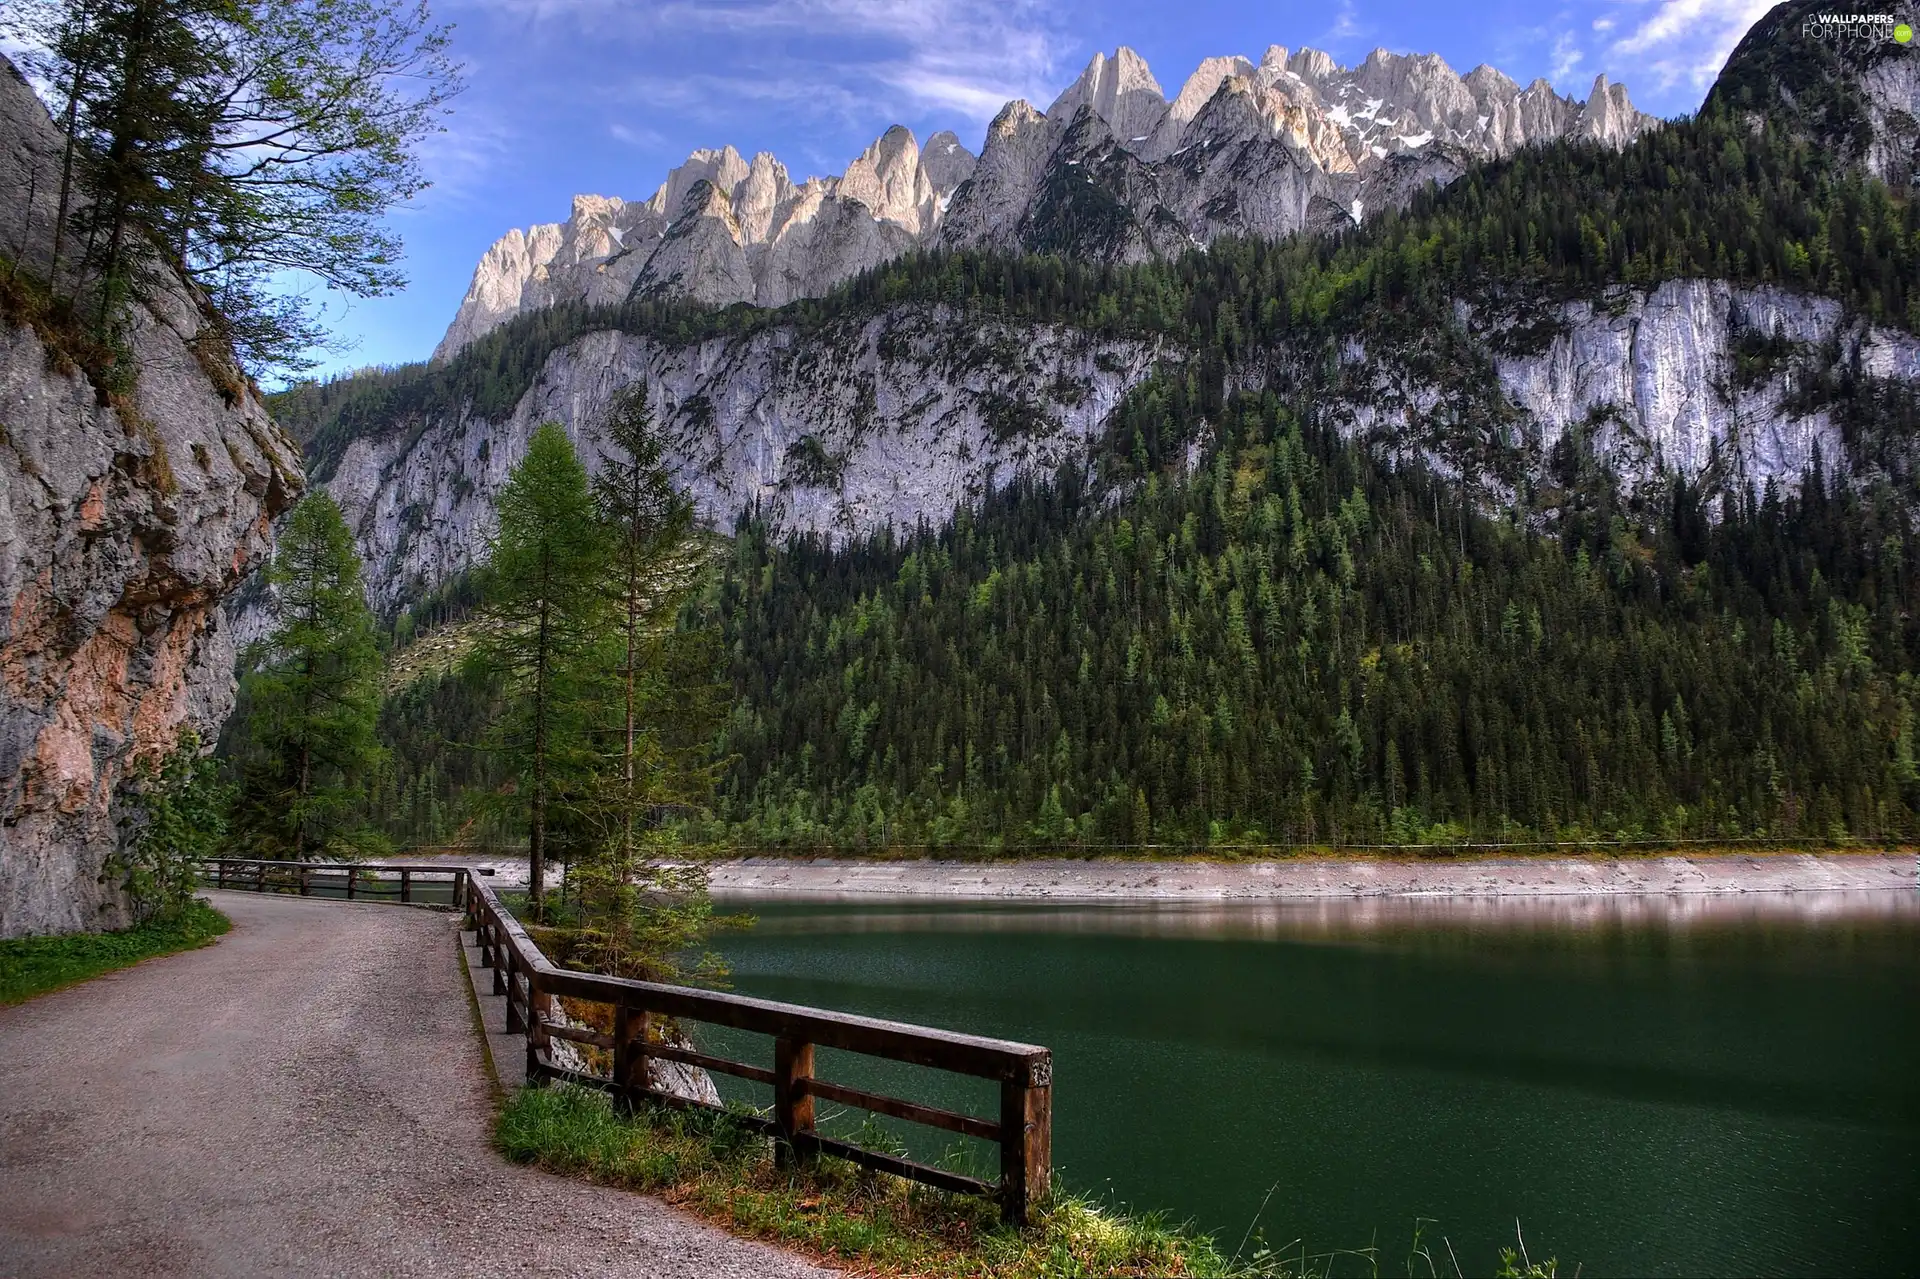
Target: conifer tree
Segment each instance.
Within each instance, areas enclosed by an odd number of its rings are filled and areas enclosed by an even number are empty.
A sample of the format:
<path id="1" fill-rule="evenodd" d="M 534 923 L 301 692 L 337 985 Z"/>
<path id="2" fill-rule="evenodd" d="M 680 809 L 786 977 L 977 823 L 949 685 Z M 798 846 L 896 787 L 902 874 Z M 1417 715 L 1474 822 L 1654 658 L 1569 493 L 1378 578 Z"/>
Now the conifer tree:
<path id="1" fill-rule="evenodd" d="M 725 690 L 718 682 L 718 644 L 713 627 L 681 629 L 677 617 L 699 580 L 703 555 L 693 535 L 693 504 L 672 482 L 642 382 L 617 394 L 600 429 L 603 463 L 592 487 L 595 507 L 607 540 L 608 570 L 601 580 L 602 603 L 615 633 L 606 669 L 604 731 L 614 739 L 612 749 L 599 751 L 602 780 L 595 793 L 603 848 L 575 876 L 582 923 L 574 953 L 602 971 L 656 980 L 719 976 L 711 957 L 688 970 L 677 959 L 715 927 L 704 865 L 681 850 L 671 861 L 646 856 L 647 837 L 658 815 L 709 801 L 719 766 L 711 758 Z"/>
<path id="2" fill-rule="evenodd" d="M 461 71 L 447 56 L 448 31 L 433 24 L 423 0 L 393 5 L 376 0 L 14 0 L 0 10 L 0 34 L 48 89 L 67 140 L 58 178 L 58 216 L 29 256 L 49 264 L 49 283 L 69 299 L 83 283 L 93 298 L 90 318 L 108 332 L 123 320 L 125 301 L 168 290 L 182 274 L 195 286 L 214 330 L 248 367 L 301 366 L 303 349 L 323 338 L 307 298 L 283 288 L 286 273 L 300 273 L 362 297 L 398 289 L 400 241 L 382 224 L 384 212 L 427 186 L 417 151 L 461 86 Z"/>
<path id="3" fill-rule="evenodd" d="M 288 518 L 268 578 L 279 623 L 244 682 L 243 696 L 248 710 L 236 830 L 240 840 L 264 854 L 305 859 L 354 851 L 363 840 L 352 824 L 360 804 L 362 783 L 379 764 L 382 752 L 374 733 L 379 704 L 380 656 L 352 536 L 334 500 L 322 490 L 305 497 Z"/>
<path id="4" fill-rule="evenodd" d="M 524 459 L 512 472 L 497 501 L 499 528 L 491 546 L 471 670 L 499 687 L 505 710 L 494 729 L 492 744 L 515 783 L 511 795 L 500 796 L 522 816 L 527 833 L 533 918 L 544 918 L 545 871 L 551 835 L 559 822 L 576 816 L 582 788 L 596 770 L 592 734 L 600 638 L 609 631 L 600 580 L 608 565 L 608 540 L 594 510 L 587 474 L 562 426 L 550 421 L 536 430 Z"/>
<path id="5" fill-rule="evenodd" d="M 623 855 L 631 855 L 645 784 L 643 769 L 671 770 L 658 734 L 650 734 L 647 721 L 648 682 L 672 641 L 673 621 L 694 579 L 698 549 L 690 541 L 693 512 L 692 501 L 676 490 L 664 464 L 644 383 L 636 383 L 616 396 L 602 428 L 606 455 L 593 487 L 594 504 L 608 536 L 612 568 L 603 585 L 619 631 L 620 654 L 616 672 L 621 688 L 615 839 Z"/>

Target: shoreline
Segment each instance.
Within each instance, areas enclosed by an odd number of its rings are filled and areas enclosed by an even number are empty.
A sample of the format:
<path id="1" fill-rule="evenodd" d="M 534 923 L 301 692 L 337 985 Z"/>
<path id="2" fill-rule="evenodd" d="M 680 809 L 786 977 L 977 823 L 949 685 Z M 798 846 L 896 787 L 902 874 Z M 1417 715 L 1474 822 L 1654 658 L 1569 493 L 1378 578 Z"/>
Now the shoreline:
<path id="1" fill-rule="evenodd" d="M 1310 856 L 1268 861 L 1087 859 L 1045 858 L 992 861 L 927 858 L 737 857 L 711 862 L 710 889 L 716 898 L 824 898 L 1083 901 L 1319 901 L 1362 898 L 1441 899 L 1663 896 L 1920 891 L 1920 856 L 1912 852 L 1740 852 L 1694 854 L 1516 855 L 1486 854 L 1441 858 Z M 390 858 L 394 862 L 485 868 L 499 886 L 524 886 L 528 867 L 522 856 L 450 853 Z M 549 881 L 558 885 L 560 867 L 552 867 Z"/>
<path id="2" fill-rule="evenodd" d="M 1828 852 L 1621 856 L 1488 856 L 1446 860 L 1334 857 L 1258 862 L 1043 859 L 1003 862 L 750 858 L 713 863 L 710 888 L 715 897 L 841 897 L 1018 900 L 1256 901 L 1373 898 L 1571 897 L 1819 892 L 1920 891 L 1920 858 L 1910 853 L 1836 853 Z"/>

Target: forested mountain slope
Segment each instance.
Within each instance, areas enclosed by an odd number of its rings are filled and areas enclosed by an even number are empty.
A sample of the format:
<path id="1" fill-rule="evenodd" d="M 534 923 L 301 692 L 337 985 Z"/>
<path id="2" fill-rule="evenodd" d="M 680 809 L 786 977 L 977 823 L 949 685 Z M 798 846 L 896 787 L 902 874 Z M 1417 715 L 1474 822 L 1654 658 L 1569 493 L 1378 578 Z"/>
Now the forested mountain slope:
<path id="1" fill-rule="evenodd" d="M 1591 436 L 1631 487 L 1671 471 L 1763 482 L 1797 477 L 1818 440 L 1833 470 L 1904 472 L 1904 438 L 1878 428 L 1914 379 L 1915 211 L 1880 184 L 1785 131 L 1715 114 L 1655 131 L 1618 152 L 1580 143 L 1526 149 L 1342 236 L 1217 242 L 1208 253 L 1126 266 L 956 253 L 910 256 L 830 294 L 774 311 L 642 302 L 604 309 L 554 307 L 503 326 L 445 365 L 416 366 L 289 393 L 280 406 L 357 530 L 376 597 L 387 608 L 461 570 L 484 545 L 492 497 L 539 420 L 558 418 L 578 437 L 617 386 L 644 377 L 674 439 L 673 462 L 721 528 L 751 504 L 786 528 L 854 534 L 934 519 L 1023 468 L 1048 473 L 1064 453 L 1084 448 L 1118 395 L 1164 364 L 1188 370 L 1205 401 L 1236 387 L 1274 385 L 1311 393 L 1336 420 L 1394 450 L 1485 473 L 1503 493 L 1541 480 L 1544 459 L 1570 429 Z"/>
<path id="2" fill-rule="evenodd" d="M 738 533 L 707 613 L 725 628 L 738 704 L 722 747 L 736 755 L 715 829 L 743 840 L 1118 843 L 1226 838 L 1370 841 L 1444 835 L 1883 833 L 1912 829 L 1914 427 L 1920 423 L 1920 216 L 1908 194 L 1796 112 L 1728 87 L 1701 113 L 1613 147 L 1567 140 L 1468 165 L 1457 180 L 1335 235 L 1215 240 L 1208 251 L 1132 263 L 950 251 L 910 255 L 780 311 L 639 300 L 608 308 L 555 307 L 501 326 L 448 362 L 293 392 L 281 404 L 358 530 L 381 604 L 390 610 L 457 576 L 483 543 L 490 497 L 539 419 L 556 416 L 579 436 L 618 384 L 645 378 L 666 421 L 675 465 L 715 526 Z M 428 740 L 464 696 L 450 683 L 395 703 L 396 762 L 388 817 L 405 833 L 448 821 L 455 777 L 485 778 Z M 1752 82 L 1738 55 L 1722 84 Z"/>

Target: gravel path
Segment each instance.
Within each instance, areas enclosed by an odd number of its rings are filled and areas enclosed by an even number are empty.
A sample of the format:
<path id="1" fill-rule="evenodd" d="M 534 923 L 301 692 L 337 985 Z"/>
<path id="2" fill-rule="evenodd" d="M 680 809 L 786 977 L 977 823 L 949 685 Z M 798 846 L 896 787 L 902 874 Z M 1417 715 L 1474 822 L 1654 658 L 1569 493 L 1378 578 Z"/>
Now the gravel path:
<path id="1" fill-rule="evenodd" d="M 577 1183 L 509 1164 L 489 1150 L 490 1091 L 451 916 L 397 907 L 212 893 L 236 927 L 216 946 L 151 962 L 0 1012 L 0 1275 L 627 1275 L 693 1279 L 830 1274 L 784 1253 L 726 1235 L 649 1197 Z"/>

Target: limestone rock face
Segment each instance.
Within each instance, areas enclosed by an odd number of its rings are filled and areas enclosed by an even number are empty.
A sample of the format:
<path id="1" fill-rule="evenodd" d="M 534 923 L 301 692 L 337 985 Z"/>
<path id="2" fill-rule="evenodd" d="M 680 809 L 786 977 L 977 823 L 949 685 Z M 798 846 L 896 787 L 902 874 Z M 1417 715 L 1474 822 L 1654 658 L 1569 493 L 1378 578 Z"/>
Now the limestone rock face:
<path id="1" fill-rule="evenodd" d="M 592 468 L 600 458 L 586 431 L 619 388 L 644 381 L 668 441 L 670 464 L 708 522 L 724 529 L 751 506 L 778 528 L 841 537 L 944 521 L 1021 474 L 1044 477 L 1097 456 L 1115 408 L 1159 367 L 1177 372 L 1190 353 L 1177 345 L 1107 337 L 917 303 L 842 318 L 805 333 L 786 327 L 680 345 L 609 331 L 589 333 L 554 351 L 511 413 L 484 420 L 452 405 L 350 443 L 328 485 L 356 531 L 376 607 L 394 610 L 471 567 L 486 546 L 494 497 L 541 421 L 565 423 Z M 1571 301 L 1533 297 L 1457 304 L 1453 323 L 1415 338 L 1432 349 L 1349 341 L 1331 373 L 1323 346 L 1271 352 L 1225 374 L 1229 388 L 1294 384 L 1344 433 L 1378 451 L 1458 475 L 1466 421 L 1493 424 L 1504 469 L 1477 475 L 1476 486 L 1495 497 L 1523 479 L 1539 494 L 1555 486 L 1558 450 L 1574 441 L 1612 468 L 1628 491 L 1682 475 L 1699 485 L 1794 488 L 1818 449 L 1828 469 L 1910 488 L 1920 471 L 1920 444 L 1847 419 L 1847 399 L 1804 394 L 1817 380 L 1841 377 L 1873 391 L 1858 402 L 1920 395 L 1920 338 L 1869 324 L 1837 303 L 1772 287 L 1691 279 Z M 1754 338 L 1778 354 L 1765 369 L 1752 363 Z M 259 622 L 239 617 L 244 636 Z"/>
<path id="2" fill-rule="evenodd" d="M 669 446 L 669 461 L 706 521 L 724 530 L 751 504 L 783 528 L 845 536 L 889 525 L 908 529 L 924 518 L 937 523 L 1022 474 L 1050 477 L 1061 464 L 1082 462 L 1124 395 L 1180 351 L 1132 339 L 1107 339 L 1060 327 L 994 320 L 919 303 L 838 321 L 803 335 L 787 327 L 681 345 L 607 331 L 586 334 L 555 352 L 509 415 L 478 419 L 453 406 L 402 429 L 350 443 L 327 485 L 357 534 L 374 606 L 391 609 L 469 567 L 484 552 L 496 495 L 542 421 L 563 422 L 591 468 L 600 464 L 597 446 L 586 430 L 621 387 L 644 381 Z M 250 636 L 260 619 L 242 614 L 237 623 Z"/>
<path id="3" fill-rule="evenodd" d="M 911 131 L 895 125 L 852 161 L 843 175 L 795 183 L 776 157 L 763 151 L 747 161 L 732 147 L 694 151 L 645 202 L 579 195 L 568 222 L 511 231 L 483 255 L 457 314 L 433 355 L 442 361 L 514 316 L 565 301 L 612 306 L 632 297 L 685 297 L 719 306 L 741 301 L 770 307 L 825 292 L 843 280 L 897 256 L 932 236 L 957 186 L 971 176 L 976 158 L 948 130 L 934 134 L 923 151 Z"/>
<path id="4" fill-rule="evenodd" d="M 1895 186 L 1920 185 L 1920 52 L 1903 57 L 1887 57 L 1865 71 L 1859 78 L 1871 137 L 1863 162 L 1872 173 Z"/>
<path id="5" fill-rule="evenodd" d="M 1342 431 L 1389 453 L 1411 455 L 1447 474 L 1457 474 L 1458 423 L 1464 410 L 1483 422 L 1505 416 L 1507 442 L 1530 466 L 1537 483 L 1551 484 L 1550 457 L 1572 431 L 1631 488 L 1680 477 L 1759 492 L 1770 482 L 1789 492 L 1798 485 L 1818 450 L 1830 474 L 1846 473 L 1910 488 L 1920 454 L 1920 441 L 1874 437 L 1874 430 L 1841 420 L 1847 404 L 1795 393 L 1840 374 L 1899 399 L 1920 397 L 1920 340 L 1903 331 L 1871 325 L 1836 302 L 1779 288 L 1694 279 L 1670 281 L 1650 290 L 1614 289 L 1603 297 L 1542 306 L 1529 301 L 1508 309 L 1456 305 L 1456 326 L 1468 359 L 1478 365 L 1449 387 L 1409 377 L 1404 359 L 1352 342 L 1343 355 L 1344 387 L 1325 402 Z M 1783 353 L 1769 366 L 1736 377 L 1736 355 L 1743 341 L 1762 338 Z"/>
<path id="6" fill-rule="evenodd" d="M 1154 104 L 1151 76 L 1131 50 L 1096 59 L 1043 117 L 1016 103 L 995 119 L 971 181 L 961 186 L 935 238 L 944 245 L 1063 253 L 1112 262 L 1177 252 L 1225 234 L 1279 236 L 1304 229 L 1325 229 L 1406 202 L 1422 185 L 1453 181 L 1472 159 L 1505 155 L 1520 146 L 1576 135 L 1619 146 L 1656 122 L 1633 109 L 1623 88 L 1599 81 L 1588 104 L 1561 97 L 1542 80 L 1523 91 L 1490 67 L 1460 77 L 1437 55 L 1403 56 L 1376 49 L 1358 68 L 1342 68 L 1323 52 L 1272 46 L 1257 66 L 1240 57 L 1209 58 L 1190 76 L 1172 104 Z"/>
<path id="7" fill-rule="evenodd" d="M 183 292 L 132 312 L 128 340 L 140 373 L 133 395 L 113 406 L 78 370 L 61 365 L 31 328 L 0 323 L 0 937 L 125 926 L 128 906 L 108 865 L 125 835 L 125 783 L 136 760 L 166 752 L 188 727 L 209 743 L 233 704 L 234 646 L 222 614 L 225 599 L 272 551 L 271 523 L 303 486 L 298 452 L 275 426 L 249 386 L 228 378 L 223 396 L 189 345 L 201 326 L 198 310 Z M 47 174 L 58 172 L 62 141 L 32 91 L 7 63 L 0 74 L 0 236 L 9 246 L 27 245 L 23 265 L 46 269 L 39 245 L 54 214 Z"/>
<path id="8" fill-rule="evenodd" d="M 568 222 L 509 233 L 486 254 L 434 358 L 444 360 L 512 316 L 565 300 L 604 306 L 634 295 L 775 306 L 813 295 L 916 247 L 944 246 L 1056 252 L 1115 262 L 1179 252 L 1223 234 L 1278 236 L 1400 205 L 1425 183 L 1452 181 L 1471 160 L 1570 135 L 1620 146 L 1656 122 L 1633 108 L 1623 87 L 1600 79 L 1586 104 L 1561 96 L 1542 80 L 1524 89 L 1488 66 L 1460 77 L 1437 55 L 1404 56 L 1377 50 L 1356 68 L 1343 68 L 1322 51 L 1273 46 L 1257 65 L 1241 55 L 1207 58 L 1170 103 L 1143 58 L 1127 47 L 1097 55 L 1043 114 L 1025 101 L 1010 102 L 991 123 L 978 159 L 949 131 L 936 132 L 922 148 L 905 128 L 891 127 L 839 175 L 795 184 L 771 154 L 745 161 L 732 147 L 697 151 L 644 203 L 580 196 Z M 702 182 L 716 194 L 689 206 L 688 198 Z"/>
<path id="9" fill-rule="evenodd" d="M 1134 50 L 1121 45 L 1112 60 L 1097 52 L 1080 77 L 1060 95 L 1046 113 L 1050 119 L 1070 121 L 1079 107 L 1086 106 L 1120 139 L 1131 146 L 1149 141 L 1168 111 L 1168 103 L 1145 61 Z"/>

